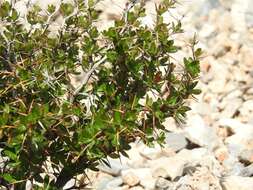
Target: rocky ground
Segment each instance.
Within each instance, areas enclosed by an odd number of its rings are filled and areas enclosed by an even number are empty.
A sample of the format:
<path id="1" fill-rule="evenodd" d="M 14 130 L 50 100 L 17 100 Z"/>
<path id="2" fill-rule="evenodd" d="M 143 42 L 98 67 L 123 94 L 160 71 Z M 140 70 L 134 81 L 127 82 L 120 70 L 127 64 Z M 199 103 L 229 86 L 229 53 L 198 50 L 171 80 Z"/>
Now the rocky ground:
<path id="1" fill-rule="evenodd" d="M 187 123 L 183 126 L 176 125 L 172 119 L 168 119 L 164 124 L 170 132 L 167 134 L 165 148 L 157 146 L 150 148 L 139 142 L 134 143 L 129 153 L 129 158 L 123 157 L 119 160 L 110 159 L 111 168 L 101 164 L 99 173 L 88 172 L 91 187 L 98 190 L 215 190 L 253 190 L 253 184 L 253 61 L 253 24 L 253 13 L 249 8 L 253 2 L 245 0 L 241 1 L 234 0 L 206 0 L 194 1 L 184 1 L 179 7 L 178 15 L 186 14 L 183 19 L 187 37 L 197 32 L 200 46 L 204 49 L 205 53 L 202 60 L 201 67 L 200 87 L 203 93 L 190 103 L 192 110 L 188 115 Z"/>

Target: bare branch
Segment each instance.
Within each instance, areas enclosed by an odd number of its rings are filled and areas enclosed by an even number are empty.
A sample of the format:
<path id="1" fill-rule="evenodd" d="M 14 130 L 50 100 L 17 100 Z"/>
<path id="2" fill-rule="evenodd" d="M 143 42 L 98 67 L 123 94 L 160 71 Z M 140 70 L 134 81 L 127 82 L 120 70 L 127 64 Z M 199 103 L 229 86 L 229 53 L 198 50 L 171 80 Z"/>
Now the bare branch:
<path id="1" fill-rule="evenodd" d="M 78 7 L 76 8 L 75 8 L 73 12 L 65 18 L 64 19 L 63 24 L 62 22 L 61 28 L 63 28 L 66 23 L 67 20 L 74 16 L 78 14 L 78 9 L 79 11 Z"/>
<path id="2" fill-rule="evenodd" d="M 70 99 L 70 102 L 73 102 L 74 98 L 80 91 L 83 87 L 85 85 L 86 85 L 93 72 L 106 60 L 106 56 L 104 57 L 93 65 L 90 70 L 88 70 L 83 78 L 83 80 L 82 80 L 80 85 L 75 89 Z"/>
<path id="3" fill-rule="evenodd" d="M 48 28 L 54 18 L 60 14 L 60 12 L 61 4 L 59 4 L 56 8 L 54 12 L 49 16 L 46 22 L 46 26 L 43 31 L 42 34 L 44 34 Z"/>

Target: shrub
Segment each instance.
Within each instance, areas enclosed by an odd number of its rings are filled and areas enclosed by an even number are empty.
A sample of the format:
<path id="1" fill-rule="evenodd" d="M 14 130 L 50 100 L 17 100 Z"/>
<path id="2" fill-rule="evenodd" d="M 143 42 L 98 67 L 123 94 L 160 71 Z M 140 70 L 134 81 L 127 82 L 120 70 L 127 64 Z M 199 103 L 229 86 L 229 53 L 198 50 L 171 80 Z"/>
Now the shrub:
<path id="1" fill-rule="evenodd" d="M 200 49 L 194 50 L 195 40 L 191 43 L 192 56 L 182 60 L 183 64 L 176 64 L 172 55 L 182 48 L 173 43 L 175 34 L 182 32 L 180 21 L 167 24 L 163 22 L 162 14 L 175 5 L 175 0 L 166 0 L 157 7 L 157 15 L 153 30 L 141 25 L 139 18 L 145 15 L 144 3 L 137 4 L 127 9 L 121 19 L 116 21 L 114 26 L 100 33 L 94 24 L 98 18 L 98 12 L 95 8 L 95 1 L 89 0 L 88 6 L 83 0 L 79 0 L 74 4 L 62 3 L 58 8 L 52 5 L 48 7 L 48 15 L 41 15 L 38 6 L 31 9 L 27 15 L 28 27 L 24 27 L 20 22 L 20 17 L 13 5 L 5 1 L 0 6 L 0 17 L 2 26 L 0 36 L 0 122 L 1 156 L 6 159 L 1 165 L 1 183 L 7 187 L 14 184 L 15 189 L 24 189 L 27 180 L 39 182 L 45 186 L 41 189 L 60 189 L 72 178 L 82 173 L 87 169 L 97 170 L 99 161 L 109 165 L 106 157 L 118 158 L 120 154 L 127 156 L 126 150 L 130 149 L 129 143 L 139 138 L 151 146 L 153 142 L 163 143 L 165 128 L 162 124 L 166 117 L 173 117 L 179 122 L 183 122 L 186 112 L 191 109 L 184 103 L 188 99 L 201 92 L 196 88 L 199 71 L 199 61 Z M 64 21 L 57 33 L 52 33 L 49 27 L 58 11 L 63 15 Z M 82 81 L 73 85 L 73 76 L 79 76 Z M 80 77 L 80 68 L 85 72 Z M 176 67 L 181 68 L 180 72 L 175 71 Z M 33 183 L 34 188 L 40 188 Z"/>

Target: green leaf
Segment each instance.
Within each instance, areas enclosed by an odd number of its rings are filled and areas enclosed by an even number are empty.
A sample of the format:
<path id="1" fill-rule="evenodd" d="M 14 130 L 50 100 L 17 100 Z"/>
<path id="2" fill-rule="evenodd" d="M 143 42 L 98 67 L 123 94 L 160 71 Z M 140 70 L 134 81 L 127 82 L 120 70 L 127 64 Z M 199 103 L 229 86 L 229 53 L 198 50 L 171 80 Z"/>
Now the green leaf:
<path id="1" fill-rule="evenodd" d="M 53 12 L 57 9 L 56 8 L 52 3 L 50 6 L 49 4 L 47 10 L 50 14 L 55 13 Z"/>
<path id="2" fill-rule="evenodd" d="M 93 7 L 94 5 L 94 0 L 88 0 L 88 5 L 89 7 Z"/>
<path id="3" fill-rule="evenodd" d="M 26 131 L 26 129 L 27 129 L 25 125 L 20 124 L 17 129 L 19 133 L 22 133 Z"/>
<path id="4" fill-rule="evenodd" d="M 118 34 L 117 33 L 116 29 L 114 27 L 110 27 L 108 30 L 103 32 L 104 36 L 107 37 L 111 38 L 112 39 L 117 39 Z"/>
<path id="5" fill-rule="evenodd" d="M 19 16 L 17 11 L 14 9 L 13 8 L 11 17 L 13 21 L 16 21 L 17 20 Z"/>
<path id="6" fill-rule="evenodd" d="M 196 57 L 200 57 L 203 53 L 201 48 L 197 48 L 199 49 L 195 50 L 195 55 Z"/>
<path id="7" fill-rule="evenodd" d="M 182 25 L 181 21 L 178 21 L 175 25 L 174 21 L 172 24 L 173 32 L 176 33 L 182 33 L 183 32 Z"/>
<path id="8" fill-rule="evenodd" d="M 191 110 L 191 108 L 187 106 L 181 106 L 178 111 L 181 113 L 184 113 Z"/>
<path id="9" fill-rule="evenodd" d="M 141 17 L 145 17 L 146 15 L 147 14 L 143 11 L 144 12 L 140 12 L 139 16 Z"/>
<path id="10" fill-rule="evenodd" d="M 90 36 L 93 38 L 97 38 L 99 35 L 98 31 L 96 27 L 92 27 L 92 29 L 90 31 Z"/>
<path id="11" fill-rule="evenodd" d="M 201 94 L 202 91 L 199 89 L 194 89 L 190 92 L 193 92 L 191 93 L 197 95 Z"/>
<path id="12" fill-rule="evenodd" d="M 114 120 L 115 124 L 119 124 L 117 125 L 121 124 L 121 113 L 119 111 L 115 111 L 114 114 Z"/>
<path id="13" fill-rule="evenodd" d="M 4 154 L 10 158 L 10 159 L 15 160 L 17 159 L 17 155 L 14 153 L 8 150 L 4 150 Z"/>
<path id="14" fill-rule="evenodd" d="M 10 183 L 14 183 L 16 181 L 14 177 L 10 174 L 0 174 L 0 176 L 4 178 L 4 180 L 5 180 Z"/>
<path id="15" fill-rule="evenodd" d="M 190 75 L 194 78 L 195 78 L 199 75 L 200 69 L 200 65 L 198 60 L 194 60 L 190 58 L 189 59 L 185 58 L 184 59 L 184 63 L 187 73 L 188 71 Z"/>
<path id="16" fill-rule="evenodd" d="M 157 46 L 155 42 L 151 42 L 150 44 L 149 42 L 149 47 L 148 52 L 152 55 L 156 55 L 157 53 L 157 49 L 158 51 Z"/>
<path id="17" fill-rule="evenodd" d="M 128 12 L 127 15 L 127 20 L 129 23 L 133 23 L 136 19 L 136 17 L 134 13 L 135 12 Z"/>
<path id="18" fill-rule="evenodd" d="M 118 53 L 115 51 L 108 51 L 107 54 L 107 60 L 112 63 L 113 63 L 117 60 L 118 56 Z"/>
<path id="19" fill-rule="evenodd" d="M 163 132 L 161 132 L 156 139 L 157 143 L 161 145 L 163 145 L 165 141 L 166 137 L 165 133 Z"/>
<path id="20" fill-rule="evenodd" d="M 12 162 L 7 165 L 12 168 L 16 168 L 20 166 L 21 164 L 21 162 Z"/>
<path id="21" fill-rule="evenodd" d="M 116 159 L 120 157 L 119 154 L 116 153 L 112 153 L 108 156 L 114 159 Z"/>
<path id="22" fill-rule="evenodd" d="M 11 12 L 11 6 L 9 2 L 7 1 L 5 1 L 1 4 L 0 9 L 0 17 L 4 18 L 8 16 L 9 12 Z"/>
<path id="23" fill-rule="evenodd" d="M 8 104 L 5 104 L 3 111 L 4 113 L 9 114 L 10 112 L 10 108 Z"/>
<path id="24" fill-rule="evenodd" d="M 152 136 L 153 134 L 153 129 L 151 127 L 147 127 L 145 131 L 145 134 L 149 136 Z"/>
<path id="25" fill-rule="evenodd" d="M 64 16 L 69 16 L 72 12 L 73 14 L 74 8 L 74 6 L 72 4 L 68 3 L 62 3 L 61 6 L 61 11 Z"/>
<path id="26" fill-rule="evenodd" d="M 167 52 L 170 53 L 176 53 L 177 52 L 179 48 L 176 46 L 170 46 L 167 48 Z"/>

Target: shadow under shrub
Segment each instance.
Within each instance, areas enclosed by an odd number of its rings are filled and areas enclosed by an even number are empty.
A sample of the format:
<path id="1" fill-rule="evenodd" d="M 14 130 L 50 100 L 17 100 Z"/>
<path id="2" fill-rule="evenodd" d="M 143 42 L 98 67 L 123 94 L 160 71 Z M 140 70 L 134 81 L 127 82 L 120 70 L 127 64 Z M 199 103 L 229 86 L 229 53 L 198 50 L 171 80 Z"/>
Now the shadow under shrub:
<path id="1" fill-rule="evenodd" d="M 173 117 L 179 122 L 184 121 L 185 114 L 190 108 L 184 104 L 186 100 L 201 92 L 196 88 L 199 71 L 199 57 L 201 53 L 200 49 L 194 50 L 195 41 L 191 42 L 192 57 L 184 58 L 181 65 L 174 63 L 173 54 L 182 49 L 174 44 L 173 38 L 175 34 L 182 32 L 180 20 L 176 23 L 165 24 L 161 15 L 176 4 L 173 0 L 166 0 L 157 7 L 157 15 L 153 30 L 141 25 L 139 18 L 145 16 L 145 10 L 142 3 L 126 8 L 125 13 L 120 20 L 115 21 L 115 26 L 100 33 L 94 24 L 98 17 L 98 13 L 94 8 L 96 3 L 92 1 L 87 4 L 80 0 L 73 4 L 62 4 L 58 7 L 48 6 L 48 15 L 41 15 L 39 7 L 34 7 L 27 15 L 28 27 L 24 27 L 20 22 L 20 18 L 17 12 L 9 2 L 2 2 L 0 9 L 0 19 L 1 23 L 0 36 L 0 139 L 1 155 L 5 160 L 1 165 L 0 182 L 5 186 L 10 188 L 13 184 L 15 189 L 24 189 L 26 181 L 30 180 L 35 188 L 39 188 L 34 182 L 38 182 L 44 185 L 43 189 L 60 189 L 74 176 L 84 173 L 86 169 L 96 170 L 99 160 L 107 164 L 106 157 L 118 158 L 120 153 L 127 156 L 126 150 L 130 149 L 129 143 L 134 141 L 137 137 L 142 139 L 145 143 L 151 145 L 154 141 L 163 144 L 165 128 L 161 123 L 168 117 Z M 52 34 L 49 27 L 59 12 L 64 20 L 57 33 Z M 72 84 L 75 76 L 81 78 L 78 83 Z M 181 67 L 181 72 L 175 72 L 175 67 Z M 83 73 L 76 72 L 81 69 Z M 150 94 L 157 98 L 151 98 Z"/>

